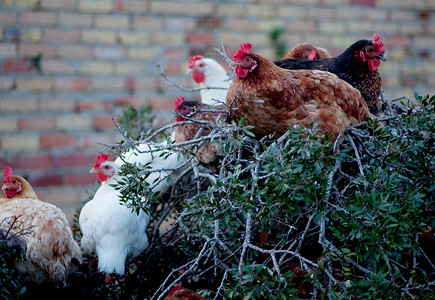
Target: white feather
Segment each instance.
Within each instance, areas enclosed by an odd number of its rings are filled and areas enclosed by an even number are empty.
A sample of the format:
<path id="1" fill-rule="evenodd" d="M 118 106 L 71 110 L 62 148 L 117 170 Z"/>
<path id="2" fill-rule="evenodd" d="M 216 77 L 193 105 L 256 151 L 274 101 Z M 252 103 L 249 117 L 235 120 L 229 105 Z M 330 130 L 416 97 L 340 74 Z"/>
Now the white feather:
<path id="1" fill-rule="evenodd" d="M 218 103 L 212 99 L 225 102 L 226 94 L 231 82 L 228 75 L 226 71 L 219 63 L 214 60 L 210 58 L 203 58 L 197 62 L 203 61 L 206 65 L 206 72 L 204 72 L 205 78 L 204 82 L 199 85 L 202 87 L 215 87 L 226 88 L 224 89 L 204 89 L 200 91 L 201 97 L 201 102 L 205 104 L 212 105 Z"/>
<path id="2" fill-rule="evenodd" d="M 142 253 L 148 247 L 148 238 L 145 231 L 149 223 L 150 219 L 149 215 L 141 211 L 139 215 L 119 202 L 120 192 L 109 185 L 114 184 L 118 181 L 120 176 L 116 175 L 102 183 L 91 201 L 90 201 L 83 207 L 79 218 L 79 222 L 83 235 L 81 242 L 83 251 L 88 254 L 96 253 L 99 259 L 99 270 L 104 272 L 124 275 L 125 271 L 125 261 L 133 259 Z M 116 164 L 111 163 L 118 171 L 119 167 Z"/>

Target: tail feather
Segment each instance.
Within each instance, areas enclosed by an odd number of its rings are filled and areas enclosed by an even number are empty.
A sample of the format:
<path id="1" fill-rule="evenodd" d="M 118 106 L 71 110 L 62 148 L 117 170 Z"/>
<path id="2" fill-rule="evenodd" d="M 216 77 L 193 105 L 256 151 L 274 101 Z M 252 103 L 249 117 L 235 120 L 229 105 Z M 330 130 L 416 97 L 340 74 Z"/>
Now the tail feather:
<path id="1" fill-rule="evenodd" d="M 109 273 L 116 273 L 120 275 L 124 275 L 125 269 L 126 253 L 119 253 L 118 251 L 102 250 L 97 247 L 98 259 L 98 267 L 99 271 Z"/>

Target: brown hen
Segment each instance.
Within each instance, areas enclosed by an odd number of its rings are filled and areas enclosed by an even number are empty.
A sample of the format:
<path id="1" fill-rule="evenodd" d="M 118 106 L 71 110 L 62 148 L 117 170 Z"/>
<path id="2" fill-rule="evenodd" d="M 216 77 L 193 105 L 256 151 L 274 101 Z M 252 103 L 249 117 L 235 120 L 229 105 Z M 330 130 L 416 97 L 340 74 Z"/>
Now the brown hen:
<path id="1" fill-rule="evenodd" d="M 179 143 L 188 141 L 209 135 L 211 131 L 210 129 L 215 125 L 218 120 L 221 122 L 225 122 L 227 115 L 226 109 L 224 105 L 219 105 L 213 106 L 194 101 L 185 101 L 183 97 L 178 97 L 175 102 L 175 112 L 178 112 L 177 121 L 179 124 L 175 130 L 175 142 Z M 217 160 L 218 147 L 218 143 L 206 140 L 199 148 L 196 152 L 196 157 L 198 162 L 211 169 L 215 169 L 215 164 Z M 203 126 L 204 128 L 203 133 L 198 136 L 198 133 Z M 193 121 L 186 120 L 181 116 L 184 116 Z"/>
<path id="2" fill-rule="evenodd" d="M 304 42 L 305 43 L 300 43 L 291 49 L 284 55 L 282 59 L 299 59 L 316 60 L 330 58 L 330 56 L 326 49 L 319 47 L 315 47 L 312 45 L 308 43 Z"/>
<path id="3" fill-rule="evenodd" d="M 29 183 L 23 178 L 16 175 L 12 175 L 12 170 L 9 166 L 5 171 L 2 189 L 4 193 L 0 199 L 0 220 L 6 220 L 0 224 L 4 228 L 12 227 L 11 231 L 15 233 L 25 233 L 21 235 L 27 245 L 26 254 L 27 260 L 22 260 L 16 259 L 15 266 L 19 272 L 25 275 L 25 278 L 38 283 L 42 283 L 46 281 L 52 281 L 58 286 L 62 287 L 67 285 L 67 274 L 71 265 L 72 259 L 81 260 L 81 250 L 77 243 L 74 239 L 68 222 L 62 211 L 54 205 L 40 201 Z M 17 221 L 12 221 L 18 217 Z"/>
<path id="4" fill-rule="evenodd" d="M 314 120 L 318 119 L 319 134 L 332 134 L 337 135 L 349 126 L 364 121 L 366 117 L 372 117 L 364 100 L 361 96 L 360 92 L 347 83 L 331 73 L 317 70 L 288 70 L 278 67 L 270 60 L 258 54 L 251 52 L 252 44 L 243 44 L 237 54 L 233 57 L 235 69 L 237 76 L 230 86 L 226 99 L 226 104 L 231 107 L 229 115 L 237 121 L 245 117 L 245 125 L 254 125 L 253 133 L 262 136 L 275 133 L 275 137 L 282 136 L 292 125 L 301 124 L 306 127 Z"/>
<path id="5" fill-rule="evenodd" d="M 375 33 L 372 40 L 359 40 L 353 44 L 337 57 L 319 60 L 315 60 L 311 61 L 303 59 L 284 59 L 273 62 L 279 67 L 292 70 L 300 69 L 319 70 L 327 71 L 335 74 L 341 79 L 351 84 L 354 88 L 358 89 L 370 108 L 371 112 L 377 113 L 381 107 L 377 101 L 380 95 L 381 79 L 378 70 L 380 64 L 380 60 L 385 61 L 385 49 L 381 37 Z"/>
<path id="6" fill-rule="evenodd" d="M 195 292 L 189 289 L 185 288 L 178 284 L 176 284 L 170 291 L 167 296 L 163 299 L 166 300 L 203 300 L 202 296 Z"/>

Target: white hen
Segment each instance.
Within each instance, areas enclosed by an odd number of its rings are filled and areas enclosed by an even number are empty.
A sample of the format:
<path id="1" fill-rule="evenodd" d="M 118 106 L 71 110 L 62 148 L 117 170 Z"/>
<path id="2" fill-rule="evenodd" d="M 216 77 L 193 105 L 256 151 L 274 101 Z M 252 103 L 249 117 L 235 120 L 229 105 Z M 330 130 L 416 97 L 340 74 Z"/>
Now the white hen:
<path id="1" fill-rule="evenodd" d="M 196 83 L 200 84 L 201 87 L 206 87 L 223 88 L 225 89 L 203 89 L 200 91 L 201 95 L 201 102 L 208 105 L 212 105 L 217 103 L 212 99 L 218 100 L 224 102 L 226 97 L 227 91 L 231 82 L 228 75 L 226 70 L 217 62 L 210 58 L 205 58 L 200 55 L 189 58 L 189 68 L 187 72 L 192 74 L 192 76 Z"/>
<path id="2" fill-rule="evenodd" d="M 83 235 L 81 241 L 81 245 L 84 253 L 91 254 L 96 252 L 98 259 L 98 266 L 99 270 L 107 273 L 116 273 L 123 276 L 125 272 L 125 261 L 133 259 L 141 254 L 148 246 L 148 238 L 145 231 L 149 223 L 150 219 L 149 215 L 141 211 L 138 215 L 129 208 L 119 202 L 121 192 L 110 185 L 117 184 L 117 182 L 120 178 L 118 174 L 119 166 L 113 162 L 107 161 L 108 154 L 101 154 L 96 158 L 96 163 L 90 172 L 96 173 L 101 185 L 92 199 L 84 205 L 80 214 L 79 222 Z"/>
<path id="3" fill-rule="evenodd" d="M 121 166 L 126 162 L 133 164 L 139 164 L 146 167 L 146 170 L 150 170 L 150 173 L 146 180 L 152 188 L 153 193 L 158 191 L 162 194 L 166 192 L 172 184 L 166 178 L 171 174 L 176 174 L 180 173 L 187 159 L 185 155 L 180 155 L 179 153 L 168 150 L 163 151 L 154 146 L 143 143 L 137 146 L 137 149 L 131 149 L 117 158 L 116 157 L 115 163 Z M 168 144 L 165 140 L 160 144 L 163 148 Z M 143 151 L 145 153 L 140 153 L 139 151 Z"/>

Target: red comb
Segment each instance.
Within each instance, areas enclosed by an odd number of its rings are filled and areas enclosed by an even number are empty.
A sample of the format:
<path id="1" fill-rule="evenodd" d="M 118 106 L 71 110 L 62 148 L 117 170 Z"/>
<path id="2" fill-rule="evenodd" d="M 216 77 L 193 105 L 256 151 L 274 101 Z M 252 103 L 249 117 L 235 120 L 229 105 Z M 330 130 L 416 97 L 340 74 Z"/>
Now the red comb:
<path id="1" fill-rule="evenodd" d="M 252 49 L 252 44 L 248 43 L 243 43 L 242 45 L 241 43 L 241 48 L 239 50 L 236 55 L 233 56 L 233 60 L 239 59 L 241 58 L 246 54 Z"/>
<path id="2" fill-rule="evenodd" d="M 173 111 L 177 111 L 179 108 L 180 104 L 184 102 L 185 100 L 185 98 L 183 97 L 177 97 L 175 101 L 174 100 L 175 110 Z"/>
<path id="3" fill-rule="evenodd" d="M 12 170 L 10 166 L 6 168 L 4 173 L 4 177 L 3 184 L 4 184 L 8 183 L 9 179 L 10 178 L 12 174 Z"/>
<path id="4" fill-rule="evenodd" d="M 201 59 L 203 59 L 203 56 L 201 55 L 196 55 L 198 56 L 189 57 L 188 62 L 188 66 L 189 68 L 193 68 L 195 66 L 195 62 Z"/>
<path id="5" fill-rule="evenodd" d="M 98 168 L 103 162 L 107 161 L 108 157 L 108 154 L 100 153 L 102 154 L 99 154 L 96 158 L 96 162 L 93 167 Z"/>
<path id="6" fill-rule="evenodd" d="M 385 53 L 385 48 L 381 37 L 376 33 L 373 36 L 373 42 L 374 44 L 377 48 L 380 53 L 383 54 Z"/>
<path id="7" fill-rule="evenodd" d="M 308 53 L 310 53 L 308 59 L 309 60 L 315 60 L 316 55 L 316 51 L 317 50 L 313 49 Z"/>
<path id="8" fill-rule="evenodd" d="M 169 292 L 167 296 L 168 297 L 172 297 L 176 291 L 183 289 L 181 288 L 183 287 L 179 284 L 175 284 Z"/>

